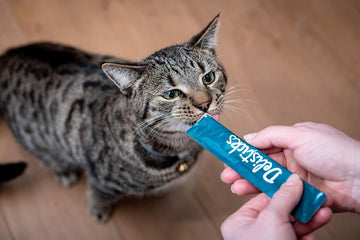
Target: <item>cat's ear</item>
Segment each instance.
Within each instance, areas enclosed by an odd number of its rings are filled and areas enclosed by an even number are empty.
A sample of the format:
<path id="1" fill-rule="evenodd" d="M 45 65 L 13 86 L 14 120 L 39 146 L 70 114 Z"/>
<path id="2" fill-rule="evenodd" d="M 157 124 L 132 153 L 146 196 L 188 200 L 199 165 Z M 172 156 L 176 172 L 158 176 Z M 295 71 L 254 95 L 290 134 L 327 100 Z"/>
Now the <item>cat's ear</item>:
<path id="1" fill-rule="evenodd" d="M 205 49 L 214 49 L 217 44 L 217 36 L 220 23 L 219 22 L 220 12 L 202 31 L 193 37 L 191 39 L 188 43 L 190 46 Z"/>
<path id="2" fill-rule="evenodd" d="M 109 79 L 113 81 L 119 88 L 121 92 L 127 95 L 132 92 L 131 91 L 131 87 L 134 82 L 138 79 L 139 79 L 143 72 L 145 68 L 145 66 L 137 64 L 130 64 L 108 63 L 103 63 L 102 65 L 102 69 Z"/>

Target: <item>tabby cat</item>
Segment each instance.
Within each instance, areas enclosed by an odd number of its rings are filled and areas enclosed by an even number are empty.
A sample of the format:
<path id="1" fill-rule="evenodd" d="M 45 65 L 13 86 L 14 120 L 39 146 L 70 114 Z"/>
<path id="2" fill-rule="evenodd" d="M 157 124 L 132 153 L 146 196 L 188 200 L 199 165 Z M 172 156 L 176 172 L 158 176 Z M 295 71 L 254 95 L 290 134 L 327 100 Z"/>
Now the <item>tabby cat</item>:
<path id="1" fill-rule="evenodd" d="M 140 61 L 132 62 L 109 56 L 91 54 L 66 46 L 49 43 L 37 43 L 11 49 L 0 57 L 0 105 L 12 130 L 20 143 L 42 163 L 62 185 L 69 186 L 76 182 L 81 171 L 87 174 L 88 182 L 87 209 L 92 216 L 99 221 L 106 221 L 110 215 L 116 201 L 123 196 L 142 196 L 163 192 L 188 173 L 195 163 L 201 147 L 187 136 L 184 132 L 206 113 L 217 115 L 223 108 L 226 80 L 224 68 L 217 59 L 215 49 L 219 19 L 218 15 L 202 31 L 185 43 L 165 48 Z"/>

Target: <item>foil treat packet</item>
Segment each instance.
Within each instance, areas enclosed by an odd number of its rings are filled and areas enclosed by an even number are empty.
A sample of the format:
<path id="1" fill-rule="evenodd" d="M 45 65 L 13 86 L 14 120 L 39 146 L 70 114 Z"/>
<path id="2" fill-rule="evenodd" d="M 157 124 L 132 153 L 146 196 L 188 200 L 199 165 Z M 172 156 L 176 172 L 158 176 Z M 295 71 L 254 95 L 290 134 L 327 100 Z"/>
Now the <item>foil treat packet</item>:
<path id="1" fill-rule="evenodd" d="M 203 147 L 259 189 L 271 198 L 292 173 L 288 170 L 259 150 L 237 136 L 221 124 L 215 120 L 210 115 L 206 114 L 186 132 L 186 133 Z M 326 195 L 302 179 L 303 183 L 303 191 L 301 199 L 297 206 L 293 209 L 292 214 L 298 221 L 305 223 L 309 221 L 325 201 Z"/>

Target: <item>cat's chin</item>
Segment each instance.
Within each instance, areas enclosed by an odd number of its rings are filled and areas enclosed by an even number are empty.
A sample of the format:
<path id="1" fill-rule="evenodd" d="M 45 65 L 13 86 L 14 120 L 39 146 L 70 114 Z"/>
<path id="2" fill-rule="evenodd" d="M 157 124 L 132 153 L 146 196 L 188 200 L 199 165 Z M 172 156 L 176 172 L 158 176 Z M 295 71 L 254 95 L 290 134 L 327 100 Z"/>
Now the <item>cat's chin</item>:
<path id="1" fill-rule="evenodd" d="M 182 132 L 185 132 L 190 128 L 201 119 L 204 115 L 202 115 L 199 119 L 190 123 L 184 123 L 182 124 L 183 126 L 184 131 Z M 212 117 L 212 118 L 217 121 L 219 120 L 219 116 L 218 114 L 214 114 L 210 116 Z"/>
<path id="2" fill-rule="evenodd" d="M 194 121 L 193 125 L 191 122 L 191 124 L 185 123 L 179 124 L 179 125 L 176 130 L 178 132 L 182 132 L 184 133 L 189 129 L 196 123 Z"/>
<path id="3" fill-rule="evenodd" d="M 217 121 L 219 120 L 219 114 L 210 114 L 213 119 Z M 203 114 L 199 119 L 191 123 L 191 125 L 193 125 L 197 122 L 201 120 L 200 119 L 206 114 Z"/>
<path id="4" fill-rule="evenodd" d="M 171 131 L 179 133 L 184 133 L 194 125 L 198 120 L 193 122 L 188 123 L 184 122 L 178 122 L 175 126 L 174 124 L 171 128 Z"/>

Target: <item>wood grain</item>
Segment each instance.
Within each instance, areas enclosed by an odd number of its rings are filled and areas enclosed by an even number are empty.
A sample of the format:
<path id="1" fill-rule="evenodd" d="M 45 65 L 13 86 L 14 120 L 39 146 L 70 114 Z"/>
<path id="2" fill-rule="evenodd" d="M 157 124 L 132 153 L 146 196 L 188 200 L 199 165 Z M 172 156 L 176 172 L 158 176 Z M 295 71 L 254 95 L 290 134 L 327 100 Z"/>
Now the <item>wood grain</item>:
<path id="1" fill-rule="evenodd" d="M 0 51 L 19 44 L 42 40 L 59 42 L 76 46 L 92 52 L 110 54 L 132 60 L 138 60 L 161 48 L 186 41 L 208 23 L 217 13 L 221 11 L 221 26 L 217 52 L 227 71 L 229 82 L 229 91 L 236 91 L 227 98 L 234 102 L 226 108 L 221 116 L 221 122 L 240 135 L 256 131 L 273 124 L 292 124 L 303 121 L 323 122 L 334 126 L 355 138 L 360 140 L 360 67 L 360 3 L 355 0 L 288 1 L 284 0 L 198 1 L 132 0 L 47 0 L 0 0 Z M 152 239 L 221 239 L 220 226 L 223 220 L 242 205 L 250 197 L 240 197 L 232 194 L 229 187 L 220 181 L 219 175 L 224 165 L 205 150 L 201 155 L 201 162 L 196 171 L 184 184 L 165 196 L 156 198 L 128 199 L 120 202 L 112 219 L 105 225 L 96 223 L 87 215 L 85 205 L 86 178 L 70 189 L 59 186 L 34 158 L 17 143 L 3 117 L 0 117 L 0 162 L 26 161 L 29 165 L 24 175 L 0 187 L 0 239 L 22 240 L 43 239 L 119 239 L 123 240 Z M 335 214 L 331 222 L 314 234 L 317 239 L 360 239 L 360 216 L 351 213 Z"/>

